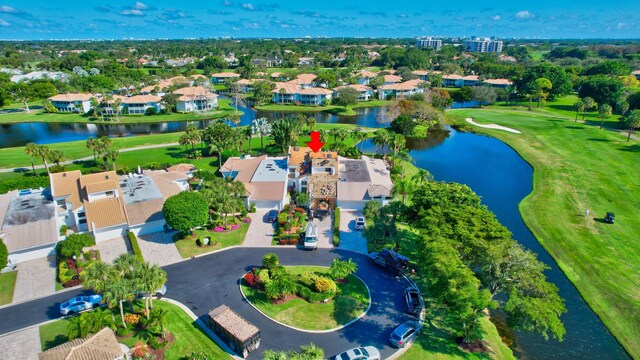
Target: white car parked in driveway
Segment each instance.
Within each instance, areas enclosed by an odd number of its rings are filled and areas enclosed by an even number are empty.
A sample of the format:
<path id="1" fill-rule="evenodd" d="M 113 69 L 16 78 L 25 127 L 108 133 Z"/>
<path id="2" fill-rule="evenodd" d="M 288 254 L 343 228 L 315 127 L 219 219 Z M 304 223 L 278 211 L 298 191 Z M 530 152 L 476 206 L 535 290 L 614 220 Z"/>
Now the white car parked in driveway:
<path id="1" fill-rule="evenodd" d="M 364 217 L 357 217 L 355 221 L 355 229 L 358 230 L 364 230 L 366 226 L 365 219 Z"/>
<path id="2" fill-rule="evenodd" d="M 100 306 L 102 302 L 102 295 L 88 295 L 86 296 L 79 296 L 71 299 L 65 302 L 60 305 L 60 311 L 63 316 L 76 314 L 83 311 L 90 310 L 96 308 Z"/>
<path id="3" fill-rule="evenodd" d="M 334 360 L 380 360 L 381 358 L 379 351 L 375 347 L 369 346 L 364 347 L 360 347 L 351 349 L 339 354 L 332 358 Z"/>

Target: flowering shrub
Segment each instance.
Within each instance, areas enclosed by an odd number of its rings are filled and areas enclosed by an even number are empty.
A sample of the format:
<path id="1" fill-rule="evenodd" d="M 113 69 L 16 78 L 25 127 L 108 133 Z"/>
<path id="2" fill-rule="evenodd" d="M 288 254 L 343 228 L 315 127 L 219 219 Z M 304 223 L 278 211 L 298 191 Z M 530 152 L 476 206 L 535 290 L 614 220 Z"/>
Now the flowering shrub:
<path id="1" fill-rule="evenodd" d="M 214 232 L 223 232 L 225 231 L 223 227 L 221 226 L 217 226 L 214 228 Z"/>
<path id="2" fill-rule="evenodd" d="M 127 313 L 124 318 L 125 318 L 125 322 L 134 326 L 138 324 L 140 320 L 140 316 L 139 314 L 135 314 Z"/>
<path id="3" fill-rule="evenodd" d="M 252 222 L 251 221 L 251 220 L 249 217 L 245 217 L 243 220 L 243 222 L 248 223 Z"/>
<path id="4" fill-rule="evenodd" d="M 149 348 L 147 345 L 140 341 L 138 341 L 135 346 L 132 350 L 132 355 L 134 359 L 142 359 L 146 357 L 146 356 L 149 352 Z"/>
<path id="5" fill-rule="evenodd" d="M 235 225 L 233 225 L 231 226 L 231 230 L 236 230 L 241 226 L 237 224 Z"/>
<path id="6" fill-rule="evenodd" d="M 251 271 L 244 276 L 244 278 L 246 282 L 249 286 L 254 287 L 256 283 L 256 277 Z"/>

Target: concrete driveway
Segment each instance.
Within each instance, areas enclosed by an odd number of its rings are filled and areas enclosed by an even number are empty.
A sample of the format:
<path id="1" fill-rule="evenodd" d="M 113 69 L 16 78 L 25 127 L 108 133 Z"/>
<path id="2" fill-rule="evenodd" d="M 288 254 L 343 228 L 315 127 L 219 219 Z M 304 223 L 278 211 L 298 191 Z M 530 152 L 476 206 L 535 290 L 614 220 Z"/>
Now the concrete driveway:
<path id="1" fill-rule="evenodd" d="M 269 210 L 270 209 L 259 209 L 254 213 L 247 214 L 252 219 L 242 246 L 247 247 L 271 247 L 276 223 L 269 223 L 265 222 L 265 217 Z"/>
<path id="2" fill-rule="evenodd" d="M 317 219 L 313 219 L 314 223 L 317 224 L 318 236 L 318 248 L 333 248 L 333 220 L 334 216 L 332 215 L 324 218 L 324 220 Z"/>
<path id="3" fill-rule="evenodd" d="M 367 243 L 362 231 L 355 229 L 355 219 L 364 215 L 359 211 L 341 211 L 340 228 L 340 248 L 343 249 L 358 252 L 364 254 L 368 254 Z"/>
<path id="4" fill-rule="evenodd" d="M 163 232 L 165 231 L 142 235 L 138 237 L 138 243 L 144 259 L 152 264 L 163 266 L 175 263 L 182 260 L 182 258 L 175 245 L 172 238 L 175 232 Z"/>

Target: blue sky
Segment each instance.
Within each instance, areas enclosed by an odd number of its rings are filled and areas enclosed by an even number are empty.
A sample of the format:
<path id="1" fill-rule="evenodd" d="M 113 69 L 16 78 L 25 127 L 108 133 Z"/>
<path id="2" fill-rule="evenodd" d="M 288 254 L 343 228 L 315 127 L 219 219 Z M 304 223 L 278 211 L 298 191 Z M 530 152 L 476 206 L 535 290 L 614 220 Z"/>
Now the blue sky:
<path id="1" fill-rule="evenodd" d="M 496 0 L 488 2 L 462 0 L 452 1 L 409 1 L 395 2 L 386 0 L 326 1 L 225 0 L 139 1 L 106 0 L 102 1 L 74 0 L 53 1 L 49 0 L 12 1 L 0 0 L 0 39 L 91 39 L 225 37 L 301 37 L 305 36 L 358 37 L 473 36 L 564 38 L 640 38 L 640 0 L 615 0 L 515 1 Z"/>

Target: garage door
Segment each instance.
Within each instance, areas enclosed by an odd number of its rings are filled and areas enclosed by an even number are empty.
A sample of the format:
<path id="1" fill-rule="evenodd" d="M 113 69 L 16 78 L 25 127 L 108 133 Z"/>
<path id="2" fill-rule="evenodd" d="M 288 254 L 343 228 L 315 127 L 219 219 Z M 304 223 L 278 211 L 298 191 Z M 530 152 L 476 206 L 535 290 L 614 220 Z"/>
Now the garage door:
<path id="1" fill-rule="evenodd" d="M 126 225 L 122 225 L 114 228 L 100 229 L 94 232 L 96 242 L 112 239 L 125 236 Z"/>
<path id="2" fill-rule="evenodd" d="M 342 201 L 338 200 L 337 203 L 337 207 L 338 207 L 342 210 L 354 210 L 361 211 L 364 207 L 366 203 L 365 201 Z"/>
<path id="3" fill-rule="evenodd" d="M 281 209 L 280 205 L 280 201 L 250 201 L 255 204 L 256 209 Z"/>
<path id="4" fill-rule="evenodd" d="M 130 230 L 137 236 L 153 233 L 157 232 L 164 231 L 165 220 L 158 220 L 151 222 L 142 224 L 134 226 Z"/>

